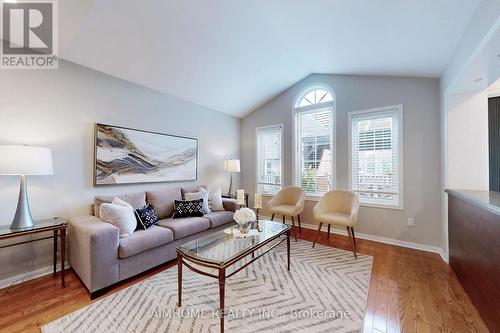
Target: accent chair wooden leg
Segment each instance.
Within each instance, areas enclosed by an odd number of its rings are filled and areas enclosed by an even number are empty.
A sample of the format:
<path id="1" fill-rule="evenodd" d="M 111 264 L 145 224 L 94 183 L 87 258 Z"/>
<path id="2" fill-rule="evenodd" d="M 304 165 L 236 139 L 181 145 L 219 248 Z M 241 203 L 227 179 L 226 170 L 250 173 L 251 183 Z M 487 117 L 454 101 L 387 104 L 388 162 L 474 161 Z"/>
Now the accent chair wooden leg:
<path id="1" fill-rule="evenodd" d="M 301 223 L 300 214 L 298 214 L 297 217 L 298 218 L 299 232 L 301 235 Z"/>
<path id="2" fill-rule="evenodd" d="M 283 224 L 285 224 L 286 223 L 284 214 L 282 217 Z"/>
<path id="3" fill-rule="evenodd" d="M 273 221 L 275 216 L 274 212 L 271 217 L 271 221 Z"/>
<path id="4" fill-rule="evenodd" d="M 327 236 L 327 240 L 329 240 L 330 236 L 331 225 L 329 223 L 328 225 Z"/>
<path id="5" fill-rule="evenodd" d="M 292 226 L 294 230 L 295 228 L 295 223 L 294 218 L 295 217 L 291 216 Z M 295 239 L 296 243 L 298 241 L 297 238 L 297 231 L 296 229 L 294 233 L 295 235 Z"/>
<path id="6" fill-rule="evenodd" d="M 323 223 L 321 222 L 320 222 L 316 235 L 314 240 L 313 245 L 312 247 L 314 248 L 319 236 Z"/>
<path id="7" fill-rule="evenodd" d="M 353 227 L 349 227 L 351 228 L 351 232 L 353 237 L 355 248 L 357 248 L 356 239 L 354 229 Z"/>
<path id="8" fill-rule="evenodd" d="M 354 240 L 353 240 L 351 235 L 351 231 L 350 227 L 346 227 L 347 231 L 348 231 L 349 239 L 352 250 L 354 254 L 355 259 L 357 259 L 356 248 L 354 242 Z"/>

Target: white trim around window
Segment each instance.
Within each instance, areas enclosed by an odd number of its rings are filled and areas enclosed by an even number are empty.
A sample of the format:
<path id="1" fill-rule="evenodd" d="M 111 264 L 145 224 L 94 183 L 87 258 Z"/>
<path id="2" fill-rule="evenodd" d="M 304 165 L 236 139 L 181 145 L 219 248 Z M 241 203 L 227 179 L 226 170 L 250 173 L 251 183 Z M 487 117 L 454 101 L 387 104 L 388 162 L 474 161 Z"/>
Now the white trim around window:
<path id="1" fill-rule="evenodd" d="M 283 124 L 277 124 L 268 126 L 258 127 L 255 130 L 255 186 L 256 192 L 264 195 L 268 195 L 272 196 L 278 192 L 283 188 L 284 162 L 284 135 L 283 137 L 284 128 Z M 279 139 L 280 150 L 279 155 L 279 167 L 280 173 L 279 178 L 279 182 L 275 181 L 261 182 L 259 180 L 261 175 L 260 174 L 265 166 L 259 164 L 262 162 L 261 159 L 264 153 L 261 148 L 263 148 L 259 142 L 259 138 L 267 134 L 277 133 L 275 132 L 280 132 Z M 265 191 L 266 184 L 269 190 Z"/>
<path id="2" fill-rule="evenodd" d="M 357 111 L 348 113 L 348 129 L 349 159 L 348 163 L 349 167 L 349 189 L 353 190 L 353 145 L 359 145 L 359 136 L 356 139 L 358 143 L 353 143 L 353 121 L 381 119 L 391 117 L 398 122 L 395 129 L 398 135 L 391 134 L 391 151 L 397 148 L 397 152 L 392 152 L 392 164 L 397 170 L 397 175 L 393 181 L 397 181 L 396 192 L 394 192 L 394 187 L 390 192 L 388 196 L 392 200 L 384 199 L 377 199 L 376 191 L 372 192 L 374 197 L 367 196 L 364 198 L 360 194 L 360 202 L 362 206 L 390 209 L 404 210 L 404 173 L 403 162 L 404 158 L 403 149 L 403 131 L 404 127 L 403 114 L 403 104 Z M 382 189 L 378 194 L 384 194 Z M 357 160 L 359 164 L 359 154 Z M 362 192 L 366 195 L 367 191 Z M 380 142 L 376 144 L 385 144 Z M 392 127 L 392 133 L 394 130 Z"/>
<path id="3" fill-rule="evenodd" d="M 294 107 L 292 112 L 293 132 L 293 182 L 294 186 L 301 186 L 297 173 L 301 169 L 300 165 L 301 161 L 298 159 L 301 155 L 299 152 L 298 137 L 300 130 L 298 127 L 297 117 L 302 114 L 306 114 L 326 111 L 331 112 L 331 128 L 330 137 L 331 167 L 331 180 L 332 184 L 331 189 L 337 188 L 336 165 L 337 167 L 336 136 L 336 126 L 337 122 L 335 108 L 335 97 L 333 101 L 301 107 Z M 314 201 L 319 199 L 328 191 L 322 192 L 306 192 L 306 199 Z M 330 89 L 327 89 L 333 97 L 334 96 Z M 314 86 L 315 89 L 320 86 Z M 307 91 L 310 92 L 311 88 Z"/>

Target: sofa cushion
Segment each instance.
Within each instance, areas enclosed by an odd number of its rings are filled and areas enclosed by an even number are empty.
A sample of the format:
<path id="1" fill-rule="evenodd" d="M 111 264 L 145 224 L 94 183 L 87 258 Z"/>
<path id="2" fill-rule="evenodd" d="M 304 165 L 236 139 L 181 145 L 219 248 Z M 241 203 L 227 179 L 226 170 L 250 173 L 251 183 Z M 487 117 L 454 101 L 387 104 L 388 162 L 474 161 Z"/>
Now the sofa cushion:
<path id="1" fill-rule="evenodd" d="M 143 208 L 146 204 L 146 194 L 143 192 L 139 192 L 135 193 L 131 193 L 119 195 L 101 196 L 95 196 L 94 201 L 94 215 L 99 218 L 100 208 L 101 203 L 111 203 L 114 198 L 116 197 L 128 203 L 135 209 Z"/>
<path id="2" fill-rule="evenodd" d="M 158 213 L 160 219 L 163 219 L 171 217 L 174 211 L 174 200 L 182 200 L 181 189 L 177 187 L 175 188 L 168 188 L 159 190 L 151 191 L 146 191 L 146 199 L 149 204 L 153 205 Z"/>
<path id="3" fill-rule="evenodd" d="M 186 218 L 181 218 L 175 219 L 169 218 L 158 221 L 157 225 L 167 228 L 173 231 L 175 240 L 180 239 L 199 232 L 206 230 L 210 228 L 210 220 L 203 217 L 188 217 Z"/>
<path id="4" fill-rule="evenodd" d="M 214 228 L 233 221 L 233 214 L 235 214 L 231 211 L 217 211 L 204 215 L 204 218 L 206 218 L 210 220 L 211 228 Z"/>
<path id="5" fill-rule="evenodd" d="M 184 196 L 186 193 L 190 193 L 199 192 L 201 187 L 202 189 L 208 190 L 207 186 L 205 185 L 194 185 L 192 186 L 183 187 L 181 188 L 182 194 L 182 198 L 184 198 Z"/>
<path id="6" fill-rule="evenodd" d="M 125 238 L 121 238 L 119 244 L 119 258 L 126 258 L 141 252 L 166 244 L 173 241 L 173 233 L 171 230 L 153 225 L 146 230 L 140 230 L 136 231 L 129 236 Z"/>

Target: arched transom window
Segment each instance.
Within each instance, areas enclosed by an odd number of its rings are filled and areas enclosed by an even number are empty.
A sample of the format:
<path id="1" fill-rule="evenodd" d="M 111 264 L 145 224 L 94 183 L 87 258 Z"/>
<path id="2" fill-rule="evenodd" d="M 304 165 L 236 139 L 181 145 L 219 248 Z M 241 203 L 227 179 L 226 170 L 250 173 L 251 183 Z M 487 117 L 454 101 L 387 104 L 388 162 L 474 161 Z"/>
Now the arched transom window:
<path id="1" fill-rule="evenodd" d="M 298 102 L 296 107 L 303 107 L 321 103 L 332 102 L 333 98 L 330 92 L 325 89 L 321 88 L 319 88 L 311 91 L 305 94 Z"/>

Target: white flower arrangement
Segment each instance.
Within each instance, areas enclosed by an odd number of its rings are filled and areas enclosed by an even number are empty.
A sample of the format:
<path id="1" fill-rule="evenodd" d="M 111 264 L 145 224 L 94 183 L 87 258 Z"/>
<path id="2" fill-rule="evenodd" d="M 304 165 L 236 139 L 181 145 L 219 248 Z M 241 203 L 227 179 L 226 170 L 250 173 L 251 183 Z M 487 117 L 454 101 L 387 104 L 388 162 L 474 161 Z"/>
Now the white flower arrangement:
<path id="1" fill-rule="evenodd" d="M 234 221 L 239 225 L 244 225 L 250 222 L 252 222 L 256 220 L 256 215 L 254 211 L 252 209 L 248 208 L 242 208 L 238 210 L 237 209 L 233 216 Z"/>

